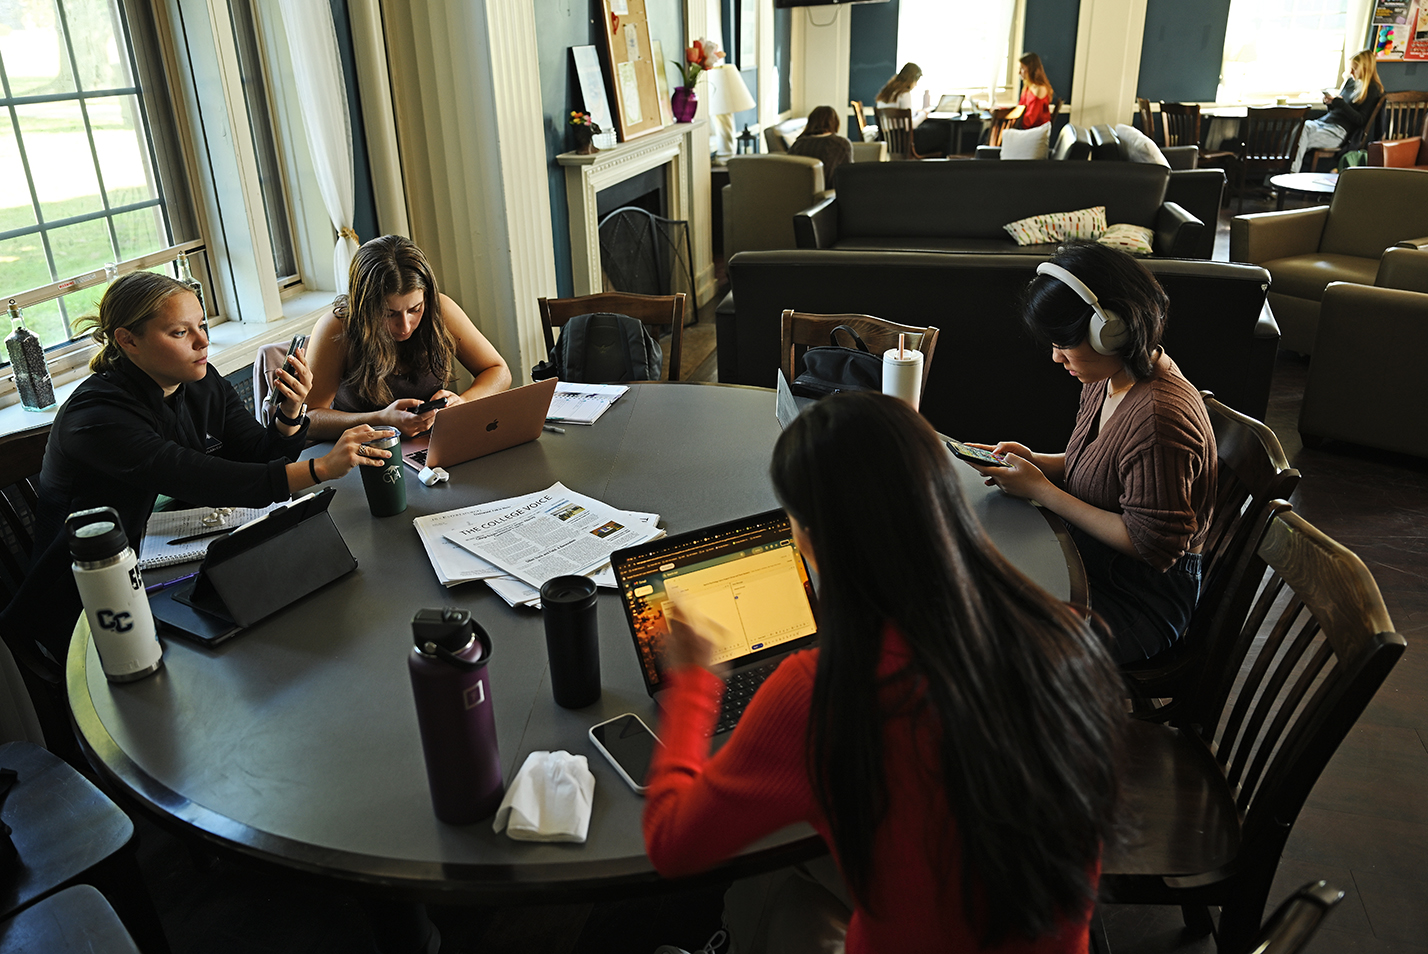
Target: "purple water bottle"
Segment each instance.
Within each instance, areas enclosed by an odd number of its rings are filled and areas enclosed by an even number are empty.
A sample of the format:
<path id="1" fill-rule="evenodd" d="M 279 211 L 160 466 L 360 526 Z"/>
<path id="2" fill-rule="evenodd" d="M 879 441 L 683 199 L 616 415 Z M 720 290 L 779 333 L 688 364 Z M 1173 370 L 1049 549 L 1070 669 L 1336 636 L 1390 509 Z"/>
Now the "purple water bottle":
<path id="1" fill-rule="evenodd" d="M 435 816 L 449 824 L 468 824 L 494 814 L 503 797 L 504 787 L 486 665 L 493 651 L 489 636 L 464 608 L 420 609 L 411 622 L 415 646 L 408 662 Z"/>

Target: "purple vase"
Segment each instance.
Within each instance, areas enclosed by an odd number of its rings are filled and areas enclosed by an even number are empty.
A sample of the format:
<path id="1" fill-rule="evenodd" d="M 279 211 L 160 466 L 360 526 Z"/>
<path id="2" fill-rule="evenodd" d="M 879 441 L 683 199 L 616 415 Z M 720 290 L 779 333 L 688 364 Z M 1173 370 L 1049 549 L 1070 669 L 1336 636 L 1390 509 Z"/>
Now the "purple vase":
<path id="1" fill-rule="evenodd" d="M 685 123 L 692 121 L 698 108 L 698 101 L 696 91 L 689 87 L 678 87 L 673 94 L 671 104 L 672 113 L 676 122 Z"/>

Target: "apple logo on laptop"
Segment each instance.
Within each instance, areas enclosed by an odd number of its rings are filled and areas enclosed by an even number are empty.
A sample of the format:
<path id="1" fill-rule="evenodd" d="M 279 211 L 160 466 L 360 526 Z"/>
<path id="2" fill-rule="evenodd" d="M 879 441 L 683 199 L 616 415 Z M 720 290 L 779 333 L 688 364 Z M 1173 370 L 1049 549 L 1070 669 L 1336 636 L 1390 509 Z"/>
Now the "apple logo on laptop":
<path id="1" fill-rule="evenodd" d="M 486 431 L 495 431 L 498 427 L 498 420 L 494 420 L 486 426 Z"/>

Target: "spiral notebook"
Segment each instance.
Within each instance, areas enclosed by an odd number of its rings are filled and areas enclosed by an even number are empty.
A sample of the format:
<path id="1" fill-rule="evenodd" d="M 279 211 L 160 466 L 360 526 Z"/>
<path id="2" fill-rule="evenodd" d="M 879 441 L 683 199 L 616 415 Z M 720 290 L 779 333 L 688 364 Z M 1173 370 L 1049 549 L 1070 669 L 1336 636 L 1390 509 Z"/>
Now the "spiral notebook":
<path id="1" fill-rule="evenodd" d="M 162 511 L 151 514 L 140 549 L 139 568 L 143 571 L 203 559 L 211 542 L 219 538 L 219 534 L 173 546 L 170 541 L 212 531 L 233 530 L 283 504 L 258 508 L 234 508 L 220 524 L 206 525 L 202 521 L 216 508 L 206 507 L 173 511 Z"/>

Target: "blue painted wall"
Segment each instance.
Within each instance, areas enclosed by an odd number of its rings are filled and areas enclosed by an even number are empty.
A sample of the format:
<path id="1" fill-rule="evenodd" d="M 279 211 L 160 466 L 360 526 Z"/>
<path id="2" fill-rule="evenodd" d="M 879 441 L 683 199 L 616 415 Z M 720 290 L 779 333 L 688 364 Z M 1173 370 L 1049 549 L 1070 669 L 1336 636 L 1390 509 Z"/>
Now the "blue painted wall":
<path id="1" fill-rule="evenodd" d="M 603 15 L 596 0 L 541 0 L 536 6 L 536 23 L 540 88 L 544 121 L 554 254 L 558 296 L 567 297 L 573 293 L 569 236 L 569 213 L 565 194 L 564 171 L 554 160 L 556 155 L 574 148 L 565 126 L 569 111 L 582 103 L 569 49 L 573 46 L 595 45 L 603 57 L 602 37 L 597 18 Z M 682 0 L 645 0 L 651 39 L 661 41 L 666 59 L 681 59 L 684 45 Z M 613 109 L 614 101 L 607 77 L 607 95 Z M 671 69 L 669 75 L 672 86 L 677 80 Z"/>
<path id="2" fill-rule="evenodd" d="M 900 4 L 898 0 L 877 4 L 859 4 L 852 7 L 849 74 L 850 99 L 857 99 L 870 109 L 878 92 L 902 64 L 896 63 L 898 24 Z"/>
<path id="3" fill-rule="evenodd" d="M 1218 89 L 1230 0 L 1148 0 L 1136 96 L 1156 102 L 1201 102 L 1214 100 Z"/>
<path id="4" fill-rule="evenodd" d="M 1079 14 L 1079 0 L 1027 0 L 1022 47 L 1024 51 L 1037 53 L 1041 58 L 1055 96 L 1067 102 L 1071 97 Z"/>

